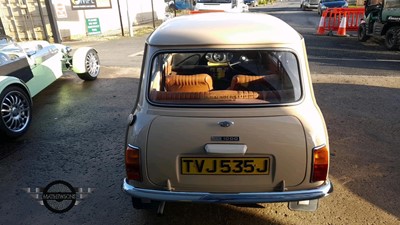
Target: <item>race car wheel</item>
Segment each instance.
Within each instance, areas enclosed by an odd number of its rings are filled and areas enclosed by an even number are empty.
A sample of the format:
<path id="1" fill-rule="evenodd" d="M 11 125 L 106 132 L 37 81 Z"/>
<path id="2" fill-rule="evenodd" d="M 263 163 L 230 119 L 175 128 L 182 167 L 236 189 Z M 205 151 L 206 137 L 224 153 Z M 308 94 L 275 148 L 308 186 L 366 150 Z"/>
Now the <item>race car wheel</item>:
<path id="1" fill-rule="evenodd" d="M 9 86 L 3 90 L 0 95 L 0 107 L 1 111 L 0 116 L 0 131 L 5 134 L 9 138 L 15 138 L 19 137 L 24 134 L 27 130 L 31 122 L 32 116 L 32 106 L 31 101 L 28 95 L 22 88 L 15 86 Z"/>
<path id="2" fill-rule="evenodd" d="M 92 49 L 87 52 L 85 57 L 84 60 L 85 68 L 86 72 L 84 73 L 77 73 L 77 74 L 80 78 L 84 80 L 89 81 L 95 80 L 98 76 L 100 72 L 100 61 L 97 52 L 94 50 Z"/>
<path id="3" fill-rule="evenodd" d="M 366 24 L 364 23 L 363 23 L 359 25 L 358 32 L 358 40 L 362 42 L 364 42 L 368 40 L 369 36 L 367 36 Z"/>
<path id="4" fill-rule="evenodd" d="M 398 33 L 400 32 L 400 28 L 398 27 L 392 27 L 386 32 L 385 39 L 385 45 L 387 49 L 392 50 L 397 50 L 399 46 L 400 42 Z"/>

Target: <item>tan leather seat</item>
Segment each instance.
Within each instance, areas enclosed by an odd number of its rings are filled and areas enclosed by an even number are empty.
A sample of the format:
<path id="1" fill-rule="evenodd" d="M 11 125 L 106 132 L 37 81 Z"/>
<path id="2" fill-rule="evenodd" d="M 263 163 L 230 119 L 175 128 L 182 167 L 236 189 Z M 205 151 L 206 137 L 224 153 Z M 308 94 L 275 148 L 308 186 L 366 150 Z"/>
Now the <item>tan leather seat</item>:
<path id="1" fill-rule="evenodd" d="M 197 74 L 193 75 L 174 75 L 166 76 L 165 87 L 166 85 L 166 90 L 169 92 L 204 92 L 211 91 L 213 88 L 213 83 L 212 78 L 210 75 L 206 74 Z"/>
<path id="2" fill-rule="evenodd" d="M 259 91 L 269 90 L 266 87 L 266 84 L 268 88 L 268 82 L 266 79 L 266 76 L 246 75 L 235 75 L 232 79 L 231 83 L 230 90 L 238 90 Z"/>

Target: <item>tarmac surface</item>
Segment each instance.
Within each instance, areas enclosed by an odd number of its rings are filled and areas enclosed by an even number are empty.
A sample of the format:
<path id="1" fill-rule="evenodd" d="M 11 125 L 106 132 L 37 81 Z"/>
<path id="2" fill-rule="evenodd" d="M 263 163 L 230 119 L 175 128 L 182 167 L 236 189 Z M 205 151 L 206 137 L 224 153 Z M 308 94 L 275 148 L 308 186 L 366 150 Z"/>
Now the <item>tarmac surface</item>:
<path id="1" fill-rule="evenodd" d="M 86 40 L 63 42 L 73 48 L 84 46 L 94 46 L 99 53 L 102 67 L 100 77 L 95 82 L 84 82 L 72 73 L 68 73 L 34 98 L 33 123 L 27 134 L 20 139 L 7 143 L 0 141 L 0 148 L 3 154 L 0 161 L 0 224 L 136 224 L 140 225 L 161 224 L 209 224 L 238 224 L 306 225 L 313 224 L 336 225 L 382 225 L 400 225 L 400 159 L 399 154 L 400 132 L 400 51 L 387 52 L 378 40 L 360 44 L 355 37 L 340 39 L 326 36 L 318 37 L 313 35 L 318 19 L 315 11 L 299 11 L 298 1 L 286 1 L 271 7 L 253 9 L 259 12 L 268 10 L 292 24 L 305 38 L 316 99 L 325 117 L 330 137 L 331 157 L 330 177 L 334 184 L 334 193 L 320 201 L 319 209 L 313 213 L 288 211 L 286 203 L 258 204 L 246 206 L 215 204 L 167 203 L 164 216 L 159 217 L 153 212 L 132 209 L 130 198 L 121 191 L 121 183 L 125 175 L 123 148 L 127 118 L 135 103 L 146 34 L 129 37 L 91 37 Z M 60 179 L 68 181 L 75 187 L 94 188 L 94 192 L 89 195 L 80 203 L 64 214 L 56 214 L 49 211 L 28 194 L 22 188 L 44 187 L 51 182 Z"/>

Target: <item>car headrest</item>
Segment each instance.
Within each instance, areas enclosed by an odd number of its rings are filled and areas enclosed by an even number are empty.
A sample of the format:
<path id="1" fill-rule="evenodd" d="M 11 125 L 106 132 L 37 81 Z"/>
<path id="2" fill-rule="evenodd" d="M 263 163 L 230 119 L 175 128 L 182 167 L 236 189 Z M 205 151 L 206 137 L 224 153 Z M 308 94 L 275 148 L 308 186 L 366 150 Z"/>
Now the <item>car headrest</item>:
<path id="1" fill-rule="evenodd" d="M 202 92 L 209 91 L 213 89 L 213 82 L 211 76 L 207 74 L 196 74 L 194 75 L 172 75 L 166 76 L 165 87 L 166 85 L 166 90 L 170 92 Z"/>
<path id="2" fill-rule="evenodd" d="M 245 90 L 258 91 L 262 91 L 266 89 L 264 88 L 267 83 L 266 76 L 262 75 L 263 76 L 251 75 L 235 75 L 232 79 L 231 83 L 230 90 Z"/>

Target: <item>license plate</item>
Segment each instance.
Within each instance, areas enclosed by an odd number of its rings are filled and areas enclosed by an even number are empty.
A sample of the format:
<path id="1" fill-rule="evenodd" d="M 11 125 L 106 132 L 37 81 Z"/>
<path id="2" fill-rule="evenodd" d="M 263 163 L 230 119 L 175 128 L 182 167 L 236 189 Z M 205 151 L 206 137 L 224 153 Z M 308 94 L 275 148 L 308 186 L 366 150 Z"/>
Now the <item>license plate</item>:
<path id="1" fill-rule="evenodd" d="M 237 158 L 215 157 L 182 157 L 180 161 L 181 163 L 181 174 L 186 175 L 268 175 L 270 172 L 270 157 L 255 157 Z"/>

